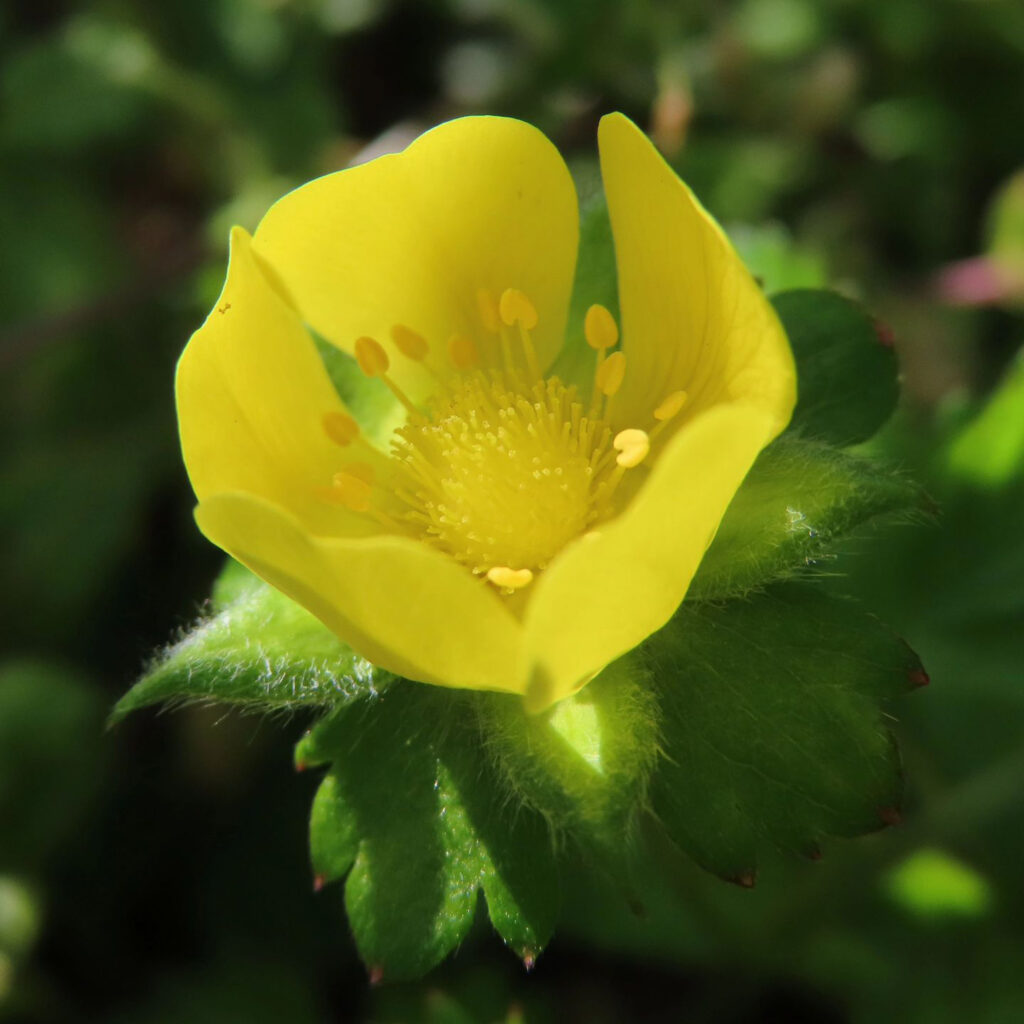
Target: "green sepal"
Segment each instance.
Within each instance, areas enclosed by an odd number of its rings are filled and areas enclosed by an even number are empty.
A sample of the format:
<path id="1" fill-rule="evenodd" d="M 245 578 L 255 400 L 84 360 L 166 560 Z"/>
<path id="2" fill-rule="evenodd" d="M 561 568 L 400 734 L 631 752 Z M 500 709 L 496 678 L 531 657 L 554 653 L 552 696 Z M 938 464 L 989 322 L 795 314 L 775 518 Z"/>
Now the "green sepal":
<path id="1" fill-rule="evenodd" d="M 398 681 L 382 695 L 338 710 L 318 724 L 296 747 L 296 766 L 330 765 L 314 801 L 310 827 L 311 856 L 316 888 L 346 876 L 344 903 L 359 952 L 374 978 L 390 980 L 419 977 L 456 948 L 474 920 L 478 888 L 483 890 L 491 923 L 516 954 L 530 965 L 551 937 L 558 911 L 558 879 L 551 834 L 542 816 L 514 801 L 486 758 L 474 714 L 474 695 Z"/>
<path id="2" fill-rule="evenodd" d="M 540 811 L 556 831 L 607 849 L 625 844 L 631 832 L 636 814 L 643 804 L 648 778 L 656 761 L 659 741 L 657 710 L 648 675 L 637 656 L 630 654 L 612 663 L 576 694 L 541 714 L 528 714 L 520 698 L 494 694 L 481 694 L 478 701 L 483 735 L 508 788 L 519 801 Z"/>
<path id="3" fill-rule="evenodd" d="M 823 444 L 785 435 L 762 452 L 729 507 L 712 544 L 705 555 L 687 595 L 687 600 L 717 600 L 741 595 L 777 579 L 822 570 L 835 540 L 867 521 L 926 507 L 922 490 L 903 475 L 870 460 L 850 455 Z"/>
<path id="4" fill-rule="evenodd" d="M 895 408 L 899 395 L 898 365 L 895 352 L 880 326 L 855 302 L 828 290 L 799 289 L 779 293 L 771 299 L 789 338 L 797 366 L 798 398 L 789 430 L 803 436 L 842 446 L 866 441 L 885 423 Z"/>
<path id="5" fill-rule="evenodd" d="M 157 703 L 222 702 L 268 711 L 332 706 L 370 694 L 388 683 L 391 677 L 361 658 L 310 613 L 236 564 L 230 562 L 215 586 L 210 616 L 200 619 L 184 636 L 157 656 L 150 668 L 115 706 L 110 717 L 112 725 L 134 710 Z"/>
<path id="6" fill-rule="evenodd" d="M 902 794 L 898 752 L 883 718 L 883 703 L 928 681 L 917 657 L 903 641 L 851 602 L 830 597 L 812 586 L 785 584 L 755 597 L 721 604 L 685 603 L 669 625 L 651 638 L 643 648 L 661 708 L 662 758 L 650 782 L 650 806 L 672 840 L 706 869 L 741 884 L 752 884 L 765 844 L 813 856 L 822 837 L 862 835 L 895 820 Z"/>

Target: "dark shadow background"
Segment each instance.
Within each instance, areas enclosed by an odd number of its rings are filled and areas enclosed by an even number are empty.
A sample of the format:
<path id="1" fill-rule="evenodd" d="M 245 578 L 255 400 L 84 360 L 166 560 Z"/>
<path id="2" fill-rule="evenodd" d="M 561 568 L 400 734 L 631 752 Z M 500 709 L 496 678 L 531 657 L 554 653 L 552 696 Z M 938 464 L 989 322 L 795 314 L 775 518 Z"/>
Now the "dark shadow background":
<path id="1" fill-rule="evenodd" d="M 9 0 L 0 11 L 0 893 L 0 1020 L 157 1022 L 486 1021 L 1024 1021 L 1021 864 L 1024 833 L 1024 453 L 995 484 L 981 490 L 949 472 L 944 455 L 1024 343 L 1024 290 L 1003 281 L 987 260 L 948 269 L 1013 233 L 991 203 L 1024 162 L 1024 7 L 1016 0 L 752 0 L 737 4 L 553 0 L 94 0 Z M 822 865 L 769 864 L 752 894 L 687 871 L 637 919 L 615 893 L 570 872 L 564 925 L 531 977 L 484 927 L 424 985 L 370 991 L 349 939 L 337 887 L 312 894 L 304 825 L 316 780 L 290 772 L 290 748 L 304 724 L 204 710 L 140 714 L 108 733 L 103 718 L 155 649 L 197 615 L 222 558 L 195 530 L 172 409 L 173 363 L 221 287 L 230 224 L 252 228 L 270 203 L 293 185 L 339 167 L 396 124 L 408 135 L 462 112 L 508 113 L 539 124 L 567 154 L 592 161 L 598 117 L 618 108 L 645 126 L 772 287 L 829 283 L 864 298 L 894 333 L 905 373 L 905 407 L 879 447 L 921 476 L 946 509 L 940 524 L 891 531 L 836 564 L 837 578 L 900 628 L 923 655 L 934 685 L 899 708 L 909 783 L 908 821 L 897 831 L 827 849 Z"/>

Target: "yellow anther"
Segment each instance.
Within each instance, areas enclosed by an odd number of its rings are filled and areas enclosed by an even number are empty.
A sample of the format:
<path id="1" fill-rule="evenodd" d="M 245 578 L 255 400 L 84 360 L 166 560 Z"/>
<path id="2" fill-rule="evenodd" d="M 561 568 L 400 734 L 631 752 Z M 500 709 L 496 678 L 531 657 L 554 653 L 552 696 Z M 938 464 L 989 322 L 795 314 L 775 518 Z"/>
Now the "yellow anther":
<path id="1" fill-rule="evenodd" d="M 333 496 L 352 511 L 363 512 L 369 510 L 372 493 L 373 470 L 370 465 L 363 463 L 350 463 L 342 470 L 333 475 Z"/>
<path id="2" fill-rule="evenodd" d="M 626 469 L 639 465 L 646 457 L 650 450 L 650 438 L 645 431 L 634 428 L 628 428 L 618 433 L 613 440 L 613 448 L 620 453 L 616 458 L 617 465 Z"/>
<path id="3" fill-rule="evenodd" d="M 491 333 L 498 333 L 500 325 L 498 305 L 490 291 L 481 287 L 476 294 L 479 315 L 484 328 Z"/>
<path id="4" fill-rule="evenodd" d="M 448 354 L 451 362 L 458 370 L 467 370 L 479 364 L 479 354 L 476 346 L 472 339 L 464 335 L 456 334 L 451 337 L 448 342 Z"/>
<path id="5" fill-rule="evenodd" d="M 383 377 L 388 371 L 390 364 L 387 354 L 381 345 L 372 338 L 364 336 L 357 339 L 354 346 L 354 354 L 361 371 L 368 377 Z"/>
<path id="6" fill-rule="evenodd" d="M 679 390 L 668 394 L 657 407 L 653 414 L 655 419 L 660 422 L 668 421 L 678 414 L 688 399 L 687 391 Z"/>
<path id="7" fill-rule="evenodd" d="M 533 581 L 533 572 L 526 568 L 517 570 L 504 566 L 496 566 L 489 569 L 486 574 L 487 579 L 493 584 L 507 591 L 514 591 L 524 588 Z"/>
<path id="8" fill-rule="evenodd" d="M 619 336 L 618 328 L 614 318 L 607 308 L 599 304 L 594 304 L 589 307 L 585 316 L 584 325 L 584 332 L 586 341 L 591 347 L 599 352 L 613 347 L 617 344 Z"/>
<path id="9" fill-rule="evenodd" d="M 626 367 L 626 356 L 620 351 L 616 351 L 607 357 L 597 369 L 595 377 L 595 384 L 598 391 L 608 397 L 614 396 L 620 389 L 623 381 Z"/>
<path id="10" fill-rule="evenodd" d="M 509 326 L 513 326 L 518 323 L 527 330 L 532 330 L 538 324 L 538 315 L 535 307 L 526 295 L 520 290 L 513 288 L 508 288 L 502 293 L 499 304 L 499 311 L 502 322 Z"/>
<path id="11" fill-rule="evenodd" d="M 322 419 L 322 425 L 325 432 L 330 439 L 340 446 L 344 447 L 352 443 L 359 436 L 359 426 L 354 418 L 344 412 L 333 411 L 325 414 Z"/>
<path id="12" fill-rule="evenodd" d="M 421 361 L 426 358 L 429 348 L 427 341 L 420 334 L 401 324 L 396 324 L 391 329 L 391 337 L 395 345 L 404 356 L 415 361 Z"/>
<path id="13" fill-rule="evenodd" d="M 373 466 L 365 462 L 348 462 L 339 473 L 350 476 L 362 481 L 368 485 L 372 485 L 375 476 Z"/>
<path id="14" fill-rule="evenodd" d="M 418 411 L 407 395 L 388 375 L 390 364 L 386 351 L 375 339 L 365 336 L 357 339 L 354 346 L 354 354 L 361 371 L 369 378 L 380 378 L 411 416 L 417 415 Z"/>

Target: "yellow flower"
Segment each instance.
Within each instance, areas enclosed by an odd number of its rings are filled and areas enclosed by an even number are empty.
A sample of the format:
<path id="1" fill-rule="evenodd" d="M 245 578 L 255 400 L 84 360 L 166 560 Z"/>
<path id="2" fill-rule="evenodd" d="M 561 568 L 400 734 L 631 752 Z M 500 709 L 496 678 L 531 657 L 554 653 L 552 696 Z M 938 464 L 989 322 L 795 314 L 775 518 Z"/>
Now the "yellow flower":
<path id="1" fill-rule="evenodd" d="M 786 426 L 796 397 L 790 346 L 772 309 L 721 231 L 632 122 L 617 114 L 603 118 L 599 133 L 601 167 L 615 241 L 623 332 L 605 307 L 593 306 L 585 319 L 585 337 L 594 351 L 594 384 L 583 392 L 549 373 L 565 333 L 578 241 L 578 204 L 568 168 L 546 138 L 526 123 L 489 116 L 443 123 L 400 153 L 312 181 L 276 202 L 253 235 L 235 229 L 226 284 L 216 307 L 190 341 L 177 368 L 177 403 L 185 462 L 199 502 L 196 521 L 209 539 L 301 604 L 370 661 L 412 679 L 447 686 L 523 693 L 534 710 L 563 699 L 666 622 L 680 603 L 725 510 L 759 451 Z M 389 443 L 378 446 L 338 399 L 306 325 L 391 389 L 398 413 Z"/>

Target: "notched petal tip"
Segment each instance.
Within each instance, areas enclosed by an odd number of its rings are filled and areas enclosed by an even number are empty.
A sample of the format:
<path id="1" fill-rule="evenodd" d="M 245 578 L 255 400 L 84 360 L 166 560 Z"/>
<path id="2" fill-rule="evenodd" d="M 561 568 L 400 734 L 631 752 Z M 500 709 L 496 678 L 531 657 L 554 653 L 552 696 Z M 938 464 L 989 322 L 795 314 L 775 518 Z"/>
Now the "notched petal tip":
<path id="1" fill-rule="evenodd" d="M 772 418 L 775 435 L 788 424 L 796 398 L 795 366 L 786 335 L 771 305 L 745 267 L 724 232 L 640 129 L 621 113 L 604 116 L 599 127 L 600 161 L 615 243 L 625 353 L 631 366 L 616 406 L 617 425 L 628 426 L 643 422 L 664 395 L 675 390 L 687 392 L 687 411 L 672 430 L 718 403 L 741 401 L 758 405 Z"/>

